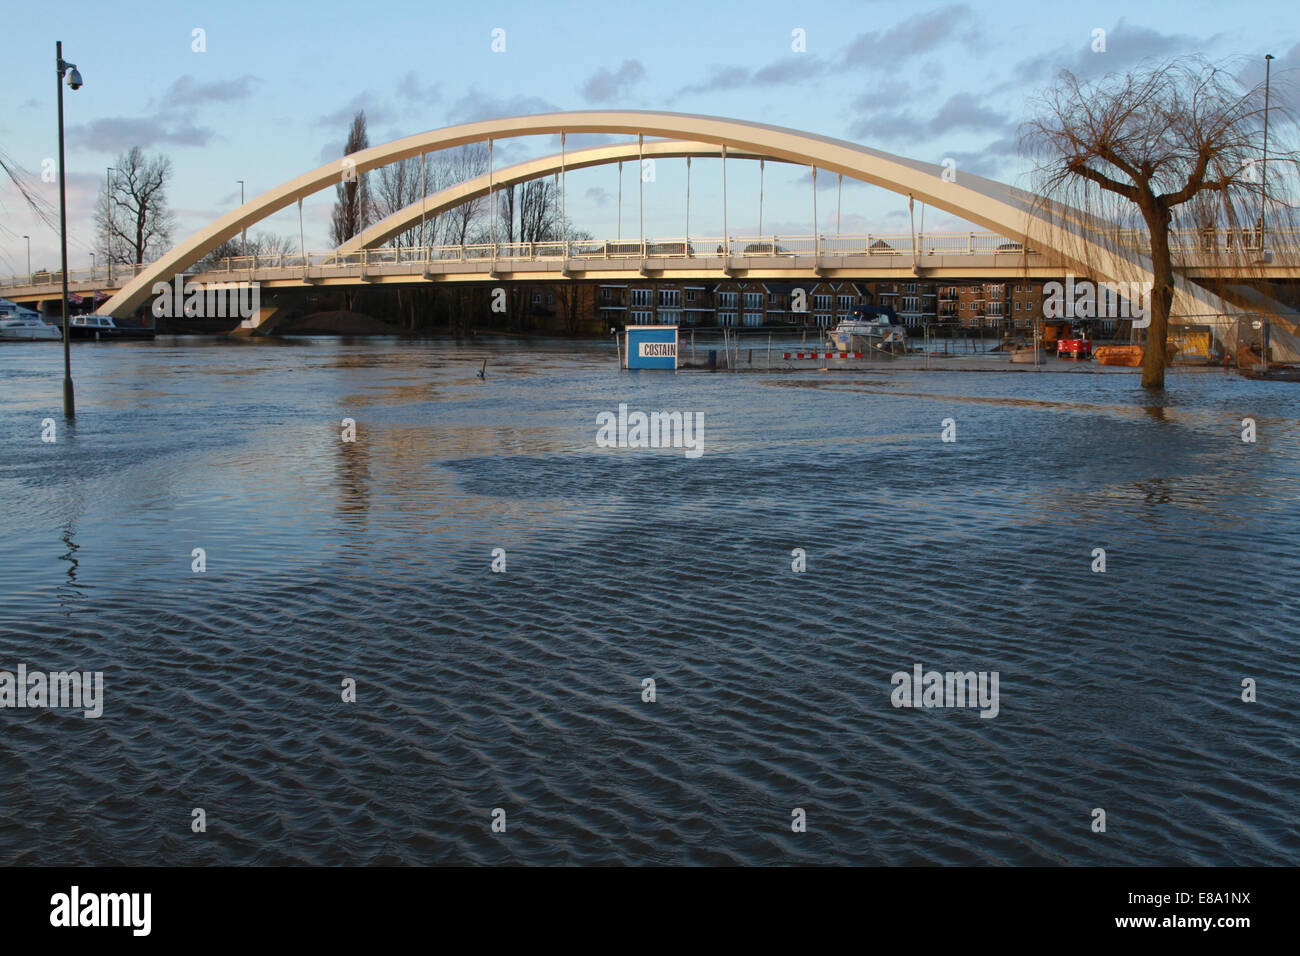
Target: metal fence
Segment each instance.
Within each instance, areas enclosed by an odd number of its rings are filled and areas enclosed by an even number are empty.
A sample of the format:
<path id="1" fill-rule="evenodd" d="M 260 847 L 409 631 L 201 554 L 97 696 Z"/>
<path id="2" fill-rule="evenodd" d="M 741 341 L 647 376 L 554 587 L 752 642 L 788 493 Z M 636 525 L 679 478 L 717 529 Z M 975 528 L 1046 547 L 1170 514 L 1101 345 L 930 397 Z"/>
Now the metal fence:
<path id="1" fill-rule="evenodd" d="M 204 260 L 184 270 L 185 275 L 206 274 L 302 272 L 308 269 L 341 271 L 390 266 L 426 266 L 432 263 L 502 261 L 724 258 L 951 256 L 1016 256 L 1037 254 L 1020 241 L 990 233 L 896 233 L 853 235 L 771 235 L 747 237 L 675 237 L 650 239 L 580 240 L 421 246 L 388 246 L 345 253 L 333 251 L 298 254 L 263 254 Z M 1300 230 L 1280 229 L 1261 234 L 1258 229 L 1172 229 L 1169 243 L 1176 256 L 1225 255 L 1255 263 L 1263 261 L 1264 247 L 1300 261 Z M 108 287 L 118 287 L 144 269 L 147 264 L 128 264 L 69 271 L 68 283 L 91 284 L 102 282 Z M 0 278 L 0 288 L 60 286 L 62 273 L 43 271 Z M 1116 230 L 1105 237 L 1117 246 L 1144 250 L 1148 237 L 1141 230 Z"/>

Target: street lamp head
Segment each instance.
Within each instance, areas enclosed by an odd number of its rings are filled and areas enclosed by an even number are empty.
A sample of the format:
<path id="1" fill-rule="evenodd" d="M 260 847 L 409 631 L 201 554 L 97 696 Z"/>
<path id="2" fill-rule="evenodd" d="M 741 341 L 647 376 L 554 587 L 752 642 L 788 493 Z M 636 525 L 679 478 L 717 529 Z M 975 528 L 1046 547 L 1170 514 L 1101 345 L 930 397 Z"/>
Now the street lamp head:
<path id="1" fill-rule="evenodd" d="M 1275 58 L 1272 54 L 1266 54 L 1265 57 L 1266 60 L 1271 60 Z"/>
<path id="2" fill-rule="evenodd" d="M 80 89 L 83 85 L 83 81 L 81 75 L 75 66 L 71 66 L 71 69 L 68 75 L 67 81 L 70 88 L 74 90 Z"/>

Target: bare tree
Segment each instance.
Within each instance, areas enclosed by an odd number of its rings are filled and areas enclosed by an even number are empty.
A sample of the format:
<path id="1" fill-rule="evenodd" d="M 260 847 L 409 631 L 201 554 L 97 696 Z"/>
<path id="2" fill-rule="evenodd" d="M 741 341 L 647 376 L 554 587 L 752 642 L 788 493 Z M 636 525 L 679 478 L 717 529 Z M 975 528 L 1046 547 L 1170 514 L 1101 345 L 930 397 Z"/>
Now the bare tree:
<path id="1" fill-rule="evenodd" d="M 238 238 L 232 238 L 222 243 L 206 255 L 198 265 L 200 271 L 222 267 L 226 259 L 236 259 L 242 256 L 263 256 L 296 254 L 298 250 L 298 243 L 291 238 L 264 231 L 260 231 L 248 239 L 247 246 Z"/>
<path id="2" fill-rule="evenodd" d="M 110 191 L 107 183 L 99 195 L 96 210 L 99 253 L 107 262 L 140 264 L 160 254 L 171 241 L 175 218 L 167 203 L 166 192 L 172 173 L 171 160 L 161 154 L 148 158 L 137 145 L 117 158 Z"/>
<path id="3" fill-rule="evenodd" d="M 359 233 L 374 220 L 367 173 L 357 171 L 347 166 L 340 166 L 340 181 L 336 187 L 336 200 L 331 221 L 331 237 L 335 245 L 340 245 Z M 345 158 L 369 147 L 365 111 L 358 111 L 352 122 L 344 149 Z"/>
<path id="4" fill-rule="evenodd" d="M 250 249 L 249 254 L 266 255 L 288 255 L 297 254 L 299 249 L 298 242 L 291 237 L 259 230 L 250 241 Z"/>
<path id="5" fill-rule="evenodd" d="M 402 210 L 422 199 L 427 179 L 427 162 L 423 177 L 420 158 L 407 158 L 383 167 L 378 171 L 373 191 L 374 217 L 377 221 Z M 389 243 L 395 248 L 426 245 L 430 231 L 429 223 L 423 222 L 409 230 L 392 238 Z"/>
<path id="6" fill-rule="evenodd" d="M 486 144 L 476 143 L 441 152 L 438 156 L 438 170 L 433 188 L 444 189 L 456 183 L 464 182 L 488 171 L 488 150 Z M 463 245 L 470 241 L 476 225 L 484 216 L 488 207 L 488 198 L 481 197 L 459 205 L 438 217 L 436 221 L 435 242 L 448 245 Z"/>
<path id="7" fill-rule="evenodd" d="M 560 237 L 558 192 L 552 183 L 542 178 L 506 187 L 498 192 L 497 203 L 499 222 L 496 234 L 499 242 L 518 243 L 557 241 Z"/>
<path id="8" fill-rule="evenodd" d="M 1022 129 L 1022 147 L 1036 160 L 1035 185 L 1044 212 L 1063 219 L 1064 233 L 1096 239 L 1110 236 L 1113 251 L 1124 245 L 1124 227 L 1145 227 L 1141 242 L 1150 257 L 1154 275 L 1142 379 L 1143 387 L 1163 388 L 1168 326 L 1173 299 L 1175 257 L 1170 244 L 1170 227 L 1215 227 L 1227 230 L 1256 229 L 1264 207 L 1270 225 L 1291 223 L 1293 207 L 1285 173 L 1270 177 L 1265 201 L 1261 196 L 1265 85 L 1243 88 L 1226 69 L 1193 56 L 1110 76 L 1087 86 L 1067 70 L 1060 73 L 1056 86 L 1044 95 L 1035 115 Z M 1270 166 L 1295 166 L 1297 153 L 1283 147 L 1279 133 L 1290 115 L 1275 105 L 1268 157 Z M 1236 265 L 1247 266 L 1247 259 L 1238 253 Z M 1087 210 L 1081 222 L 1075 210 Z"/>

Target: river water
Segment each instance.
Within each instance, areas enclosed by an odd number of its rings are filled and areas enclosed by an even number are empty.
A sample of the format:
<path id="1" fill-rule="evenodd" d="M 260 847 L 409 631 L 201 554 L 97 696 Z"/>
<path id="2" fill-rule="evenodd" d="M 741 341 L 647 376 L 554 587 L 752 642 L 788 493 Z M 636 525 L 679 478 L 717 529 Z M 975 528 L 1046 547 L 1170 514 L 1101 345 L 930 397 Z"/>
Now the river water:
<path id="1" fill-rule="evenodd" d="M 0 863 L 705 863 L 1300 864 L 1297 722 L 1300 440 L 1295 386 L 1175 371 L 1161 400 L 1142 393 L 1136 374 L 929 371 L 909 367 L 736 374 L 619 372 L 609 342 L 302 339 L 259 343 L 162 339 L 74 346 L 76 425 L 61 418 L 61 350 L 36 344 L 0 347 L 0 670 L 104 672 L 103 716 L 66 709 L 0 709 Z M 628 409 L 702 414 L 702 452 L 598 446 L 598 415 Z M 998 673 L 997 717 L 971 707 L 895 708 L 892 674 L 924 670 Z M 356 442 L 341 441 L 341 419 L 356 421 Z M 1256 421 L 1257 441 L 1242 441 L 1244 417 Z"/>

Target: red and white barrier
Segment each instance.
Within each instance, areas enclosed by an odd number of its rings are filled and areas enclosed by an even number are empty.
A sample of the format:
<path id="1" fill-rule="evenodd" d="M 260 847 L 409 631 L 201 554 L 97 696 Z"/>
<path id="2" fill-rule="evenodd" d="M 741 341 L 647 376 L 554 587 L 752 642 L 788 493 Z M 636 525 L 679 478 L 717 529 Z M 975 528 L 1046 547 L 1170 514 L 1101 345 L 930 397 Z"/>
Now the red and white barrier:
<path id="1" fill-rule="evenodd" d="M 792 359 L 817 359 L 821 358 L 828 359 L 837 357 L 840 358 L 862 358 L 862 353 L 858 352 L 852 353 L 843 352 L 839 353 L 829 352 L 823 353 L 813 352 L 807 353 L 803 352 L 793 353 L 783 353 L 783 358 L 787 360 Z"/>

